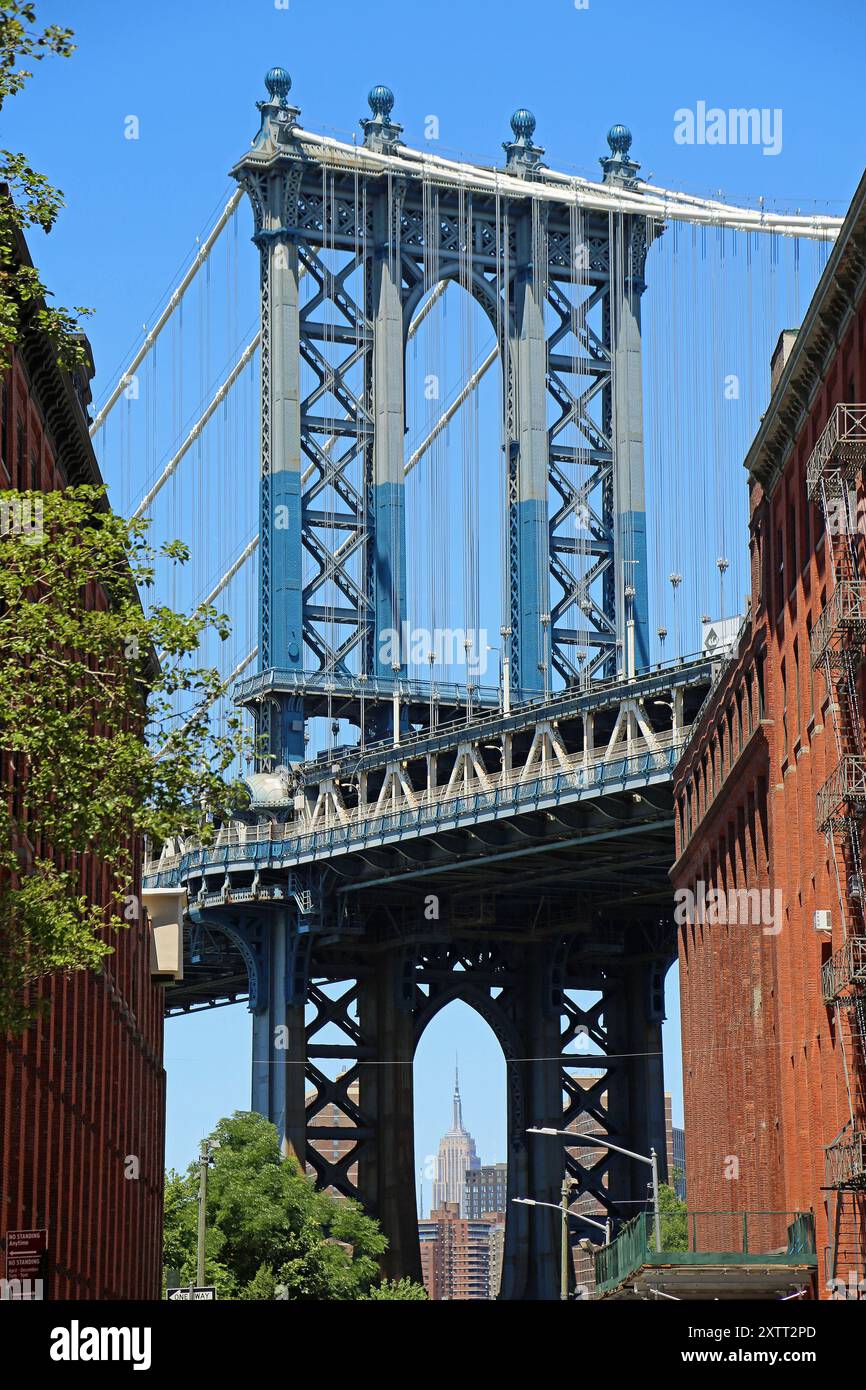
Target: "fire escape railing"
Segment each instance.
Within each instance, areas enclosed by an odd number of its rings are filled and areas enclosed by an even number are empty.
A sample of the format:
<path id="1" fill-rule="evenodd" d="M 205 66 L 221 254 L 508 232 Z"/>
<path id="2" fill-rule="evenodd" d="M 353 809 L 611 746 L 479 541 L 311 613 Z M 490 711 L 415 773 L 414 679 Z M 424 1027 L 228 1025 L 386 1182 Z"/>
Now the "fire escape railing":
<path id="1" fill-rule="evenodd" d="M 833 1010 L 842 1050 L 850 1118 L 837 1138 L 825 1148 L 825 1185 L 839 1193 L 866 1190 L 866 1138 L 863 1102 L 866 1080 L 863 1074 L 866 1045 L 866 930 L 862 842 L 866 803 L 866 747 L 858 694 L 858 672 L 866 654 L 866 582 L 863 578 L 857 490 L 866 460 L 866 405 L 839 403 L 834 407 L 807 463 L 807 495 L 821 504 L 832 562 L 833 588 L 810 636 L 811 665 L 824 671 L 838 762 L 817 793 L 817 829 L 826 836 L 836 872 L 843 942 L 822 966 L 822 997 Z"/>

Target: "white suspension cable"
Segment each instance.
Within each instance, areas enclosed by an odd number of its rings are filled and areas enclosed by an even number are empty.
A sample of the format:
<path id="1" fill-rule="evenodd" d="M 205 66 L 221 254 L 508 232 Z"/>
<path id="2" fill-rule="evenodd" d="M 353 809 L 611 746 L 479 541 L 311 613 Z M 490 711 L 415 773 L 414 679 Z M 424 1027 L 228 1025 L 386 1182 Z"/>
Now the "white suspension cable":
<path id="1" fill-rule="evenodd" d="M 208 700 L 188 717 L 180 727 L 170 733 L 156 755 L 157 761 L 169 753 L 176 738 L 186 732 L 201 709 L 210 708 L 220 697 L 221 691 Z M 256 644 L 243 660 L 231 671 L 222 684 L 225 691 L 230 686 L 256 658 L 258 654 L 258 644 Z"/>
<path id="2" fill-rule="evenodd" d="M 146 512 L 155 498 L 172 475 L 183 458 L 226 396 L 259 345 L 261 335 L 259 330 L 255 335 L 192 429 L 175 455 L 171 458 L 156 482 L 141 501 L 133 514 L 132 519 L 137 520 Z"/>
<path id="3" fill-rule="evenodd" d="M 167 304 L 151 330 L 147 334 L 140 348 L 112 391 L 106 403 L 96 416 L 90 428 L 91 438 L 95 435 L 104 423 L 108 415 L 173 314 L 196 275 L 207 259 L 221 232 L 241 201 L 243 190 L 238 188 L 231 196 L 211 232 L 200 247 L 191 265 L 170 297 Z"/>
<path id="4" fill-rule="evenodd" d="M 779 214 L 740 207 L 643 184 L 640 191 L 591 181 L 545 168 L 539 178 L 528 181 L 491 168 L 450 160 L 402 145 L 399 154 L 379 153 L 298 128 L 292 132 L 299 146 L 312 146 L 321 161 L 353 171 L 357 166 L 379 173 L 416 173 L 467 190 L 515 196 L 543 201 L 576 202 L 581 206 L 608 212 L 631 212 L 665 221 L 675 220 L 733 227 L 737 230 L 752 230 L 822 240 L 835 238 L 843 219 L 826 215 Z"/>
<path id="5" fill-rule="evenodd" d="M 256 550 L 259 544 L 259 536 L 257 533 L 247 545 L 242 552 L 209 593 L 201 602 L 201 606 L 209 606 L 227 586 L 231 580 L 239 571 Z"/>
<path id="6" fill-rule="evenodd" d="M 440 417 L 427 436 L 406 462 L 403 474 L 408 474 L 416 465 L 457 412 L 488 370 L 498 358 L 498 347 L 494 347 L 475 372 L 470 377 L 456 398 Z"/>

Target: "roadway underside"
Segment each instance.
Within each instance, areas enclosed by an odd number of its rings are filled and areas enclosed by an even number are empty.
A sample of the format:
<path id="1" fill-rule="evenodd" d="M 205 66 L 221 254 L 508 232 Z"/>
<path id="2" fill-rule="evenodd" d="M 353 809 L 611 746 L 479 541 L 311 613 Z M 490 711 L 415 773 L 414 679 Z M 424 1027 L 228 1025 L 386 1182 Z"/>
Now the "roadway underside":
<path id="1" fill-rule="evenodd" d="M 465 938 L 492 933 L 518 939 L 579 935 L 601 942 L 612 928 L 618 933 L 630 925 L 658 931 L 667 922 L 665 955 L 673 956 L 672 895 L 668 872 L 674 857 L 674 825 L 670 783 L 665 783 L 523 814 L 506 821 L 459 826 L 417 839 L 359 848 L 312 867 L 314 891 L 323 910 L 311 932 L 315 957 L 380 951 L 389 942 L 417 933 Z M 184 977 L 166 990 L 166 1009 L 169 1014 L 246 999 L 248 991 L 247 968 L 239 951 L 216 926 L 225 912 L 235 922 L 266 923 L 270 912 L 281 910 L 278 901 L 225 901 L 216 885 L 235 872 L 227 863 L 208 874 L 206 924 L 184 923 Z M 291 866 L 275 862 L 259 870 L 262 889 L 284 882 Z M 190 882 L 191 906 L 202 883 Z"/>

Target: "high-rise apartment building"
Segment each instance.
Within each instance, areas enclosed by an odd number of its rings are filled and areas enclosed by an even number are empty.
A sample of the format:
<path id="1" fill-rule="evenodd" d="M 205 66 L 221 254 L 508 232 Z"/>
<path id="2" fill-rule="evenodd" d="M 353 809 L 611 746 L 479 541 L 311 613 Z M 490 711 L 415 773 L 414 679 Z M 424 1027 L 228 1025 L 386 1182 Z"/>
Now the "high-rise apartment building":
<path id="1" fill-rule="evenodd" d="M 429 1298 L 443 1301 L 487 1300 L 496 1296 L 501 1271 L 503 1223 L 500 1215 L 492 1213 L 472 1220 L 461 1216 L 457 1202 L 447 1202 L 432 1210 L 430 1216 L 419 1221 L 419 1237 L 423 1279 Z"/>
<path id="2" fill-rule="evenodd" d="M 467 1217 L 472 1218 L 494 1213 L 504 1214 L 507 1209 L 507 1164 L 503 1162 L 490 1165 L 482 1165 L 474 1169 L 467 1169 L 465 1176 L 465 1213 Z"/>

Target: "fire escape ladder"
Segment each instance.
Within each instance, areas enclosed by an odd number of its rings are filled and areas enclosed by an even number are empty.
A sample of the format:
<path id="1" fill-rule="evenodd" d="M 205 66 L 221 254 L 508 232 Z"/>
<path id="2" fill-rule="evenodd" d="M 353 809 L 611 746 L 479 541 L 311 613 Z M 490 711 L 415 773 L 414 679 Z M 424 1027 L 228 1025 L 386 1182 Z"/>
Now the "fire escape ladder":
<path id="1" fill-rule="evenodd" d="M 835 406 L 807 464 L 807 493 L 812 502 L 820 498 L 833 564 L 834 586 L 810 636 L 812 666 L 822 668 L 830 698 L 837 763 L 817 795 L 817 826 L 827 837 L 835 865 L 844 943 L 822 967 L 822 991 L 825 1002 L 834 1009 L 849 1102 L 849 1121 L 835 1140 L 825 1148 L 826 1186 L 836 1191 L 836 1225 L 831 1252 L 833 1278 L 847 1257 L 840 1222 L 846 1194 L 866 1192 L 866 926 L 862 850 L 863 825 L 866 818 L 866 756 L 863 721 L 857 689 L 859 671 L 866 655 L 866 583 L 861 576 L 858 552 L 857 491 L 866 461 L 866 405 L 842 404 Z M 852 1197 L 852 1216 L 858 1222 L 857 1197 Z"/>

